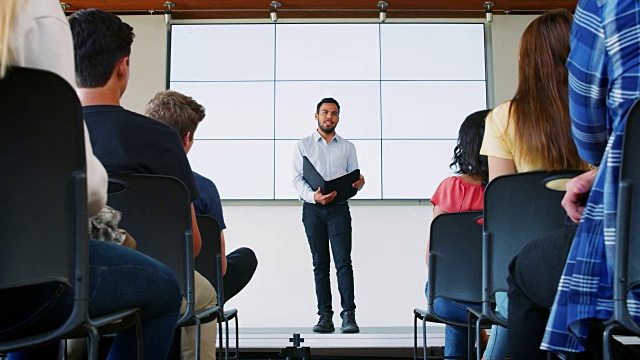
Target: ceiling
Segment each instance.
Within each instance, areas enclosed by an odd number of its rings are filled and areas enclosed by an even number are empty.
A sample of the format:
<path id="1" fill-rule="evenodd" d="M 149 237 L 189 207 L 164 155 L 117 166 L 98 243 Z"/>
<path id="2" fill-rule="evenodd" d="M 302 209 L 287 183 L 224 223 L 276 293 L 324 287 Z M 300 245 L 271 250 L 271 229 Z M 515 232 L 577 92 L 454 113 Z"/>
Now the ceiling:
<path id="1" fill-rule="evenodd" d="M 269 18 L 270 0 L 172 0 L 175 4 L 172 10 L 173 19 L 236 19 Z M 282 4 L 278 9 L 278 14 L 281 19 L 286 18 L 377 18 L 378 14 L 377 0 L 279 0 Z M 484 18 L 484 0 L 388 0 L 388 18 Z M 160 15 L 166 9 L 164 0 L 62 0 L 70 5 L 67 12 L 90 8 L 98 8 L 120 14 L 153 14 Z M 494 14 L 536 14 L 555 8 L 564 8 L 573 11 L 578 0 L 493 0 L 495 4 L 493 8 Z"/>

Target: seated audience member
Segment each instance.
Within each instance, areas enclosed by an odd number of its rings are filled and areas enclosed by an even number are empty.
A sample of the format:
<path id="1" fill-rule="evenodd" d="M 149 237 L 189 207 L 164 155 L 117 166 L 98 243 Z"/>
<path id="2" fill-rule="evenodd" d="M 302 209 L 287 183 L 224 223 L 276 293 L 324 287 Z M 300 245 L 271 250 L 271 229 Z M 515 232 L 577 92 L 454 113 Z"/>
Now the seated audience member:
<path id="1" fill-rule="evenodd" d="M 583 358 L 602 359 L 602 332 L 591 319 L 606 320 L 612 315 L 612 290 L 617 214 L 617 196 L 621 154 L 625 125 L 630 108 L 640 96 L 640 37 L 638 31 L 640 24 L 640 2 L 633 0 L 612 0 L 608 1 L 580 0 L 577 6 L 571 37 L 571 50 L 567 63 L 569 75 L 569 105 L 574 139 L 581 157 L 596 168 L 573 179 L 566 186 L 567 192 L 562 203 L 568 215 L 578 226 L 568 227 L 528 244 L 510 264 L 509 287 L 509 326 L 512 355 L 514 359 L 547 359 L 545 350 Z M 615 347 L 615 358 L 639 359 L 640 355 L 628 347 Z M 637 304 L 640 296 L 636 289 L 629 294 L 630 304 Z M 640 321 L 637 311 L 634 316 L 636 322 Z"/>
<path id="2" fill-rule="evenodd" d="M 567 10 L 552 10 L 534 20 L 525 30 L 522 36 L 519 57 L 519 79 L 517 91 L 513 99 L 496 107 L 486 119 L 486 128 L 481 153 L 488 156 L 490 180 L 502 175 L 539 170 L 556 170 L 575 169 L 586 170 L 589 166 L 580 159 L 576 148 L 571 138 L 571 123 L 568 110 L 568 78 L 565 64 L 569 51 L 569 36 L 573 15 Z M 497 310 L 503 317 L 508 317 L 506 292 L 497 292 L 496 296 Z M 494 353 L 486 359 L 504 359 L 508 350 L 507 346 L 499 348 L 495 347 Z M 507 329 L 494 325 L 491 332 L 508 338 Z M 503 342 L 506 346 L 508 341 Z"/>
<path id="3" fill-rule="evenodd" d="M 173 176 L 182 181 L 190 192 L 192 201 L 198 198 L 199 194 L 187 159 L 178 136 L 174 129 L 147 117 L 124 109 L 120 105 L 120 98 L 126 89 L 129 78 L 129 57 L 134 36 L 132 28 L 115 15 L 96 9 L 78 11 L 69 17 L 74 43 L 78 91 L 94 152 L 110 174 L 147 174 Z M 195 276 L 195 310 L 200 311 L 214 307 L 217 303 L 216 292 L 208 281 L 196 271 Z M 202 323 L 201 354 L 203 359 L 214 359 L 217 328 L 216 322 Z M 195 358 L 195 325 L 182 329 L 181 343 L 183 359 Z M 200 236 L 192 206 L 194 257 L 198 254 L 201 244 Z M 187 304 L 183 301 L 183 312 Z"/>
<path id="4" fill-rule="evenodd" d="M 491 110 L 482 110 L 469 115 L 461 125 L 451 167 L 455 167 L 458 175 L 447 178 L 440 184 L 431 198 L 433 206 L 433 217 L 446 213 L 483 210 L 484 188 L 488 180 L 488 170 L 487 157 L 479 154 L 485 128 L 485 118 Z M 447 319 L 466 322 L 468 316 L 467 308 L 471 307 L 480 308 L 482 304 L 450 300 L 443 298 L 437 298 L 434 303 L 434 308 L 437 314 Z M 466 327 L 446 325 L 445 334 L 445 356 L 467 356 L 468 335 Z M 428 267 L 429 246 L 427 246 L 427 265 Z M 486 343 L 486 333 L 484 331 L 485 339 L 479 343 Z M 424 293 L 429 294 L 426 288 Z"/>
<path id="5" fill-rule="evenodd" d="M 100 316 L 131 307 L 139 307 L 142 311 L 144 359 L 154 360 L 166 358 L 178 316 L 181 296 L 177 279 L 169 268 L 153 259 L 133 250 L 110 243 L 89 240 L 89 280 L 89 316 Z M 70 29 L 57 0 L 43 0 L 22 2 L 17 0 L 3 0 L 0 4 L 0 28 L 8 32 L 0 34 L 0 78 L 4 77 L 8 68 L 15 66 L 34 68 L 56 73 L 75 87 L 73 48 Z M 64 285 L 55 282 L 0 291 L 0 337 L 5 338 L 34 334 L 55 329 L 61 325 L 69 314 L 74 296 Z M 88 212 L 90 217 L 96 214 L 105 206 L 107 196 L 107 173 L 94 154 L 85 128 L 85 147 L 87 178 Z M 109 359 L 133 359 L 136 355 L 135 328 L 117 335 L 109 354 Z M 58 359 L 58 342 L 41 347 L 9 354 L 9 359 Z M 46 202 L 41 204 L 46 209 Z M 28 137 L 28 133 L 20 135 Z"/>
<path id="6" fill-rule="evenodd" d="M 225 300 L 229 300 L 243 289 L 251 279 L 257 267 L 257 260 L 253 251 L 247 247 L 239 248 L 226 256 L 224 230 L 226 226 L 224 221 L 222 205 L 217 187 L 210 179 L 193 172 L 200 195 L 199 199 L 195 200 L 193 204 L 197 215 L 208 215 L 216 219 L 221 229 L 220 234 L 221 240 L 223 280 Z M 194 142 L 194 134 L 199 124 L 205 118 L 205 108 L 192 98 L 175 91 L 168 90 L 159 92 L 147 104 L 145 114 L 149 117 L 157 120 L 174 128 L 180 136 L 185 153 L 189 152 Z"/>

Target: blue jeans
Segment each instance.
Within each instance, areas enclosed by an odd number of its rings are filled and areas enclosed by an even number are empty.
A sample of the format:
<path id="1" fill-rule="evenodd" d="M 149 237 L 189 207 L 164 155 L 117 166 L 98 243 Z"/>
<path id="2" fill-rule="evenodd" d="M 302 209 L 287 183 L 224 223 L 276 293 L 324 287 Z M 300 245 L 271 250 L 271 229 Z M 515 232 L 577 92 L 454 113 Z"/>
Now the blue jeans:
<path id="1" fill-rule="evenodd" d="M 491 334 L 483 357 L 487 360 L 501 360 L 505 358 L 509 349 L 508 330 L 501 326 L 493 325 L 491 329 Z M 495 292 L 496 306 L 496 311 L 505 318 L 508 318 L 508 300 L 506 292 Z"/>
<path id="2" fill-rule="evenodd" d="M 93 317 L 132 307 L 142 308 L 144 357 L 149 360 L 166 359 L 178 317 L 182 297 L 177 280 L 173 272 L 163 264 L 141 253 L 118 245 L 91 240 L 89 249 L 90 259 L 89 312 Z M 55 283 L 23 287 L 0 295 L 0 336 L 16 337 L 53 329 L 60 325 L 68 316 L 72 303 L 73 295 L 68 288 Z M 135 329 L 131 328 L 117 335 L 108 357 L 109 360 L 136 359 L 136 346 Z M 42 347 L 9 354 L 9 359 L 57 359 L 58 342 Z"/>
<path id="3" fill-rule="evenodd" d="M 467 307 L 481 309 L 481 303 L 477 303 L 457 301 L 441 298 L 436 298 L 434 302 L 434 309 L 437 315 L 443 318 L 455 321 L 466 322 L 468 319 L 468 314 Z M 444 356 L 467 356 L 468 335 L 467 328 L 458 326 L 446 325 L 445 330 L 445 347 Z M 425 295 L 428 296 L 428 282 L 425 288 Z M 475 333 L 471 332 L 473 337 L 472 342 L 475 342 Z"/>
<path id="4" fill-rule="evenodd" d="M 330 283 L 330 262 L 329 243 L 335 264 L 342 309 L 341 315 L 346 311 L 354 311 L 356 307 L 355 303 L 353 270 L 351 260 L 352 238 L 351 217 L 347 201 L 324 206 L 319 204 L 304 203 L 303 208 L 302 221 L 304 225 L 312 256 L 318 308 L 318 314 L 333 314 L 332 307 L 332 299 Z"/>

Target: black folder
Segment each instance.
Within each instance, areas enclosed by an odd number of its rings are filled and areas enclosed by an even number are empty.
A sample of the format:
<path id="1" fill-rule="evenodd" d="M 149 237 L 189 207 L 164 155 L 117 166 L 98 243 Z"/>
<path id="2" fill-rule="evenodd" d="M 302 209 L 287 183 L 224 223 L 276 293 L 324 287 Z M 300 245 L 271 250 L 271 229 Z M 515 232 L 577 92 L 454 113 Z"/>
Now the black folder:
<path id="1" fill-rule="evenodd" d="M 337 195 L 333 202 L 338 202 L 347 200 L 357 194 L 358 189 L 352 187 L 352 184 L 359 180 L 360 176 L 360 170 L 358 169 L 339 177 L 328 181 L 323 178 L 306 156 L 303 156 L 303 178 L 311 187 L 315 192 L 320 186 L 322 195 L 326 195 L 336 190 Z"/>

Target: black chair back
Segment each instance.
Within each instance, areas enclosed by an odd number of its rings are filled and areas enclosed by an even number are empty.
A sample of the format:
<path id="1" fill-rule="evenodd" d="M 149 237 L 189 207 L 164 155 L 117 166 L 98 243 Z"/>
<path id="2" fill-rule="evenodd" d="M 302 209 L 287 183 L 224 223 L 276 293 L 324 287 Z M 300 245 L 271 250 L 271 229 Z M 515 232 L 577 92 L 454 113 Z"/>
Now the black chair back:
<path id="1" fill-rule="evenodd" d="M 507 282 L 508 266 L 511 261 L 529 241 L 539 238 L 548 233 L 563 227 L 567 220 L 566 212 L 560 204 L 565 192 L 561 190 L 553 190 L 547 186 L 553 186 L 555 181 L 567 181 L 580 173 L 573 171 L 561 171 L 553 172 L 537 171 L 498 177 L 490 182 L 486 188 L 484 202 L 483 269 L 483 315 L 487 316 L 490 320 L 506 327 L 506 322 L 496 316 L 491 302 L 495 293 L 499 291 L 506 292 L 508 288 Z M 564 189 L 564 185 L 558 187 Z"/>
<path id="2" fill-rule="evenodd" d="M 86 171 L 83 116 L 80 102 L 72 86 L 58 75 L 45 71 L 13 67 L 0 82 L 0 200 L 0 296 L 12 296 L 18 287 L 54 282 L 63 283 L 73 291 L 74 301 L 68 317 L 62 325 L 49 331 L 12 338 L 0 338 L 0 353 L 21 350 L 68 337 L 89 337 L 89 359 L 98 359 L 98 330 L 110 333 L 126 329 L 135 323 L 137 332 L 138 356 L 142 358 L 141 326 L 138 309 L 132 308 L 90 319 L 88 312 L 89 290 L 89 248 Z"/>
<path id="3" fill-rule="evenodd" d="M 640 257 L 640 224 L 638 220 L 640 215 L 640 187 L 633 185 L 640 184 L 640 143 L 638 139 L 640 135 L 640 101 L 637 101 L 631 109 L 625 127 L 618 199 L 616 246 L 614 274 L 614 312 L 613 319 L 622 324 L 624 328 L 640 335 L 640 326 L 634 321 L 627 303 L 627 292 L 640 284 L 640 262 L 634 260 Z"/>
<path id="4" fill-rule="evenodd" d="M 465 322 L 457 321 L 440 316 L 435 310 L 434 303 L 437 298 L 445 298 L 453 300 L 481 303 L 482 297 L 481 285 L 482 279 L 482 210 L 472 212 L 448 213 L 440 215 L 432 220 L 430 234 L 427 304 L 426 311 L 418 308 L 414 309 L 414 359 L 418 359 L 418 344 L 417 319 L 422 320 L 423 358 L 427 360 L 427 345 L 426 322 L 435 322 L 458 326 L 468 327 L 468 333 L 471 334 L 472 325 Z M 471 358 L 471 351 L 473 346 L 470 339 L 466 358 Z"/>
<path id="5" fill-rule="evenodd" d="M 222 276 L 218 280 L 218 275 L 221 275 L 221 264 L 219 270 L 216 260 L 216 255 L 221 254 L 221 246 L 220 227 L 218 223 L 213 217 L 205 215 L 197 215 L 196 220 L 201 234 L 202 244 L 199 256 L 195 260 L 195 269 L 208 280 L 215 287 L 218 294 L 219 300 L 223 291 L 223 286 L 219 282 Z M 220 301 L 218 305 L 223 305 Z"/>
<path id="6" fill-rule="evenodd" d="M 52 73 L 30 69 L 12 68 L 0 83 L 0 118 L 2 129 L 0 133 L 0 216 L 0 289 L 54 281 L 63 282 L 75 290 L 79 284 L 74 281 L 77 261 L 81 276 L 87 270 L 85 262 L 88 237 L 84 143 L 81 105 L 72 87 L 63 79 Z"/>
<path id="7" fill-rule="evenodd" d="M 480 211 L 473 212 L 450 213 L 437 216 L 431 223 L 430 248 L 429 255 L 429 290 L 428 305 L 431 310 L 435 298 L 442 297 L 458 301 L 481 302 L 482 298 L 481 284 L 482 280 L 482 227 L 481 220 L 484 214 Z M 465 322 L 459 326 L 465 326 Z"/>
<path id="8" fill-rule="evenodd" d="M 122 212 L 122 218 L 119 227 L 128 231 L 136 241 L 138 250 L 156 259 L 171 268 L 177 276 L 181 288 L 185 294 L 188 306 L 187 310 L 178 323 L 178 325 L 194 316 L 194 271 L 190 195 L 184 184 L 174 177 L 151 175 L 118 175 L 110 174 L 108 205 Z"/>

